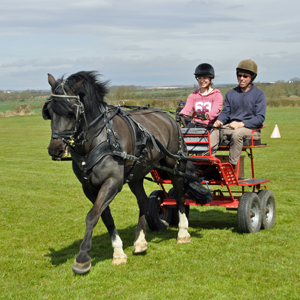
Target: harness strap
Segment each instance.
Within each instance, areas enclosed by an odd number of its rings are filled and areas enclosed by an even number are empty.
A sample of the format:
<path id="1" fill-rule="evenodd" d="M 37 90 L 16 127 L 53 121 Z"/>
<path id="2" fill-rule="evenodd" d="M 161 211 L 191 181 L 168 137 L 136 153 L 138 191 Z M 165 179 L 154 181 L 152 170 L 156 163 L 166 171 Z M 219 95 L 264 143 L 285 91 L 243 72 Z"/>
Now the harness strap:
<path id="1" fill-rule="evenodd" d="M 128 114 L 128 116 L 127 117 L 138 126 L 139 129 L 150 138 L 155 148 L 158 152 L 160 152 L 160 148 L 158 146 L 156 142 L 156 138 L 150 133 L 148 129 L 136 121 L 132 116 L 133 115 Z"/>
<path id="2" fill-rule="evenodd" d="M 107 133 L 111 144 L 114 145 L 115 148 L 121 148 L 121 144 L 120 139 L 111 122 L 111 121 L 115 115 L 119 115 L 120 107 L 117 107 L 112 116 L 109 120 L 106 126 L 107 130 Z M 112 136 L 113 134 L 115 141 L 115 142 L 113 141 Z M 108 109 L 107 112 L 108 114 Z M 106 113 L 105 116 L 106 118 Z"/>
<path id="3" fill-rule="evenodd" d="M 144 131 L 140 130 L 140 129 L 131 114 L 123 109 L 120 109 L 120 111 L 119 115 L 124 121 L 127 125 L 130 131 L 132 139 L 133 154 L 136 156 L 140 156 L 142 151 L 146 146 L 149 139 L 150 138 L 146 136 Z"/>
<path id="4" fill-rule="evenodd" d="M 166 167 L 156 163 L 152 163 L 151 165 L 155 168 L 163 170 L 171 173 L 175 175 L 178 175 L 186 177 L 197 180 L 199 180 L 199 178 L 197 176 L 188 174 L 182 172 L 177 169 L 177 165 L 172 169 L 173 168 Z M 113 150 L 113 154 L 116 156 L 118 156 L 125 160 L 125 159 L 128 160 L 134 161 L 137 163 L 141 163 L 143 162 L 147 164 L 147 161 L 144 160 L 132 155 L 128 155 L 126 152 L 114 151 Z"/>
<path id="5" fill-rule="evenodd" d="M 71 146 L 70 149 L 72 159 L 75 163 L 82 171 L 86 172 L 89 170 L 96 164 L 105 156 L 109 155 L 113 155 L 114 149 L 114 147 L 106 141 L 105 141 L 101 143 L 100 143 L 87 154 L 83 156 L 79 155 Z"/>
<path id="6" fill-rule="evenodd" d="M 179 161 L 180 160 L 184 160 L 201 161 L 208 162 L 210 161 L 209 158 L 201 157 L 195 157 L 183 155 L 181 152 L 179 155 L 173 154 L 166 149 L 160 141 L 156 139 L 156 141 L 158 145 L 162 151 L 162 152 L 166 154 L 167 156 Z"/>
<path id="7" fill-rule="evenodd" d="M 83 144 L 87 142 L 95 136 L 96 134 L 99 135 L 99 134 L 103 129 L 114 117 L 118 112 L 118 109 L 116 109 L 114 113 L 110 116 L 107 118 L 105 118 L 104 123 L 88 138 L 80 142 L 80 144 Z M 105 112 L 102 112 L 100 116 L 95 119 L 87 128 L 86 131 L 91 128 L 91 124 L 94 125 L 100 118 L 101 117 L 106 115 Z M 84 130 L 83 132 L 80 134 L 83 134 Z"/>

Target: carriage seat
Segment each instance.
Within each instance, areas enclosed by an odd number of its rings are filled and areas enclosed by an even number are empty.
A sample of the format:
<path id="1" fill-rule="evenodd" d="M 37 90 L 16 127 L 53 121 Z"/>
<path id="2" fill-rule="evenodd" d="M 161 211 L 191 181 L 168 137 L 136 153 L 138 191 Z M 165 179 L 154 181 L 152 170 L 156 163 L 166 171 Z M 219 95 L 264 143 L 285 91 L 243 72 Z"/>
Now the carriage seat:
<path id="1" fill-rule="evenodd" d="M 209 151 L 209 132 L 204 128 L 181 128 L 181 132 L 187 147 L 188 153 L 192 155 L 196 155 L 200 156 L 207 151 Z M 248 138 L 244 140 L 243 146 L 243 150 L 254 147 L 266 147 L 267 145 L 261 143 L 261 129 L 265 127 L 264 125 L 263 127 L 258 129 L 254 129 L 251 134 Z M 219 148 L 221 150 L 229 150 L 230 139 L 223 141 Z"/>

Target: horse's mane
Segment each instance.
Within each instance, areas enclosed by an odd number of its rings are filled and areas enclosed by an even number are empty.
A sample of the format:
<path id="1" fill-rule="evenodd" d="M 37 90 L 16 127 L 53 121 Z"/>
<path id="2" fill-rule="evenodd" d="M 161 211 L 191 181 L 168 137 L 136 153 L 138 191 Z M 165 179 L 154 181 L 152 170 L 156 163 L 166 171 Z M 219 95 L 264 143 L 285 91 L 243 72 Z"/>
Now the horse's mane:
<path id="1" fill-rule="evenodd" d="M 80 99 L 83 103 L 86 111 L 92 112 L 99 111 L 100 106 L 105 106 L 108 104 L 104 101 L 104 97 L 108 92 L 108 87 L 109 81 L 100 81 L 96 78 L 102 75 L 94 71 L 81 71 L 71 75 L 66 79 L 62 76 L 61 78 L 57 80 L 55 84 L 52 88 L 53 94 L 64 94 L 64 90 L 68 94 L 70 90 L 74 90 L 75 84 L 84 79 L 83 83 L 80 90 L 79 95 Z M 71 105 L 70 108 L 67 102 L 62 106 L 63 101 L 59 101 L 57 109 L 62 110 L 59 114 L 62 115 L 66 115 L 71 109 Z"/>

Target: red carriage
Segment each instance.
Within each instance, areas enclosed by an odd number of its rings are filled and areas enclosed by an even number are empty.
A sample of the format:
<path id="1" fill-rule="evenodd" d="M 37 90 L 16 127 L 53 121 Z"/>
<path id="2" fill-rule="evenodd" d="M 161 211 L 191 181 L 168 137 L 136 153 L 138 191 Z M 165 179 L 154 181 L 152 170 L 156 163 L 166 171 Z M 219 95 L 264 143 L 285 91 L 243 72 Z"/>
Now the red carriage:
<path id="1" fill-rule="evenodd" d="M 251 174 L 250 178 L 244 178 L 244 160 L 245 156 L 241 155 L 236 172 L 228 161 L 228 155 L 223 155 L 224 151 L 229 151 L 229 146 L 226 142 L 222 144 L 218 151 L 216 156 L 211 156 L 210 141 L 210 136 L 207 130 L 203 128 L 191 128 L 193 129 L 182 128 L 181 131 L 188 150 L 190 159 L 195 166 L 199 169 L 198 173 L 203 179 L 202 183 L 210 189 L 213 195 L 213 199 L 210 203 L 204 204 L 199 204 L 197 200 L 185 193 L 185 202 L 186 214 L 188 217 L 190 205 L 217 206 L 224 207 L 228 210 L 236 210 L 239 230 L 246 233 L 259 231 L 261 229 L 269 229 L 273 227 L 276 213 L 276 209 L 274 197 L 271 191 L 267 190 L 266 184 L 271 180 L 267 179 L 261 179 L 255 178 L 253 156 L 253 149 L 268 147 L 268 144 L 261 144 L 260 133 L 260 129 L 252 131 L 251 139 L 244 141 L 243 153 L 247 153 L 250 159 L 251 169 Z M 147 219 L 148 225 L 151 230 L 158 230 L 166 228 L 170 224 L 178 225 L 178 220 L 176 202 L 173 196 L 173 188 L 168 190 L 167 185 L 172 183 L 164 171 L 157 169 L 153 169 L 151 173 L 154 181 L 161 186 L 161 190 L 156 190 L 151 193 L 149 197 L 149 205 Z M 209 151 L 210 156 L 203 156 L 203 153 Z"/>
<path id="2" fill-rule="evenodd" d="M 72 165 L 74 173 L 82 185 L 83 192 L 93 205 L 86 217 L 86 230 L 72 269 L 77 274 L 87 273 L 90 269 L 92 260 L 89 254 L 92 247 L 92 236 L 94 228 L 101 217 L 109 233 L 113 250 L 113 264 L 127 263 L 127 256 L 123 250 L 123 243 L 116 229 L 109 205 L 126 182 L 137 199 L 139 209 L 138 222 L 136 227 L 133 251 L 134 254 L 144 253 L 147 249 L 145 217 L 151 230 L 162 229 L 169 225 L 172 219 L 177 217 L 178 230 L 177 243 L 186 243 L 190 241 L 187 216 L 190 205 L 198 205 L 201 201 L 210 206 L 216 205 L 238 210 L 238 224 L 241 232 L 254 232 L 264 228 L 271 228 L 275 220 L 275 202 L 272 193 L 265 188 L 268 179 L 255 179 L 254 174 L 252 148 L 267 146 L 256 141 L 254 131 L 249 145 L 245 145 L 245 149 L 249 149 L 252 167 L 252 179 L 239 179 L 242 170 L 240 161 L 238 165 L 239 171 L 235 174 L 230 164 L 219 157 L 203 156 L 203 151 L 209 151 L 210 137 L 205 129 L 182 129 L 180 133 L 176 121 L 164 111 L 153 108 L 145 107 L 127 111 L 119 106 L 110 106 L 102 99 L 107 92 L 106 83 L 98 81 L 96 72 L 81 71 L 68 77 L 56 80 L 52 75 L 47 74 L 52 93 L 41 110 L 44 120 L 51 120 L 51 138 L 47 151 L 53 160 L 62 160 L 69 149 L 71 153 Z M 143 180 L 149 172 L 162 189 L 151 193 L 147 212 L 148 199 L 143 186 Z M 211 187 L 220 185 L 220 188 L 212 191 L 213 197 L 208 189 L 204 188 L 201 182 Z M 194 173 L 190 174 L 189 166 L 197 169 L 202 179 Z M 166 191 L 165 185 L 172 182 L 174 190 Z M 186 144 L 190 155 L 184 153 Z M 242 192 L 236 192 L 233 188 L 239 187 Z M 204 195 L 201 197 L 188 196 L 194 194 Z M 252 188 L 251 192 L 244 191 L 248 187 Z M 219 150 L 229 150 L 225 147 Z M 200 189 L 193 189 L 196 185 Z M 173 213 L 176 207 L 177 213 Z M 184 194 L 185 189 L 189 192 Z"/>

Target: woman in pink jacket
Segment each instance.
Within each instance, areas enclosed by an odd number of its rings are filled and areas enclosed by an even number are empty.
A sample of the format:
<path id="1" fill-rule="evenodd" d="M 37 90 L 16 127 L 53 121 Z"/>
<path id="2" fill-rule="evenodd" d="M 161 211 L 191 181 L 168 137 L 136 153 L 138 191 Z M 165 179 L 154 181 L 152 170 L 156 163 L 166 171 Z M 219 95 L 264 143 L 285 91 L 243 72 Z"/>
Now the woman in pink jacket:
<path id="1" fill-rule="evenodd" d="M 213 124 L 216 120 L 222 108 L 223 102 L 223 97 L 220 91 L 212 87 L 212 80 L 215 76 L 214 70 L 211 64 L 203 63 L 198 65 L 196 69 L 194 74 L 199 85 L 201 88 L 189 95 L 185 107 L 181 110 L 180 115 L 185 116 L 189 116 L 192 111 L 192 122 L 186 127 L 203 127 L 211 129 Z"/>

